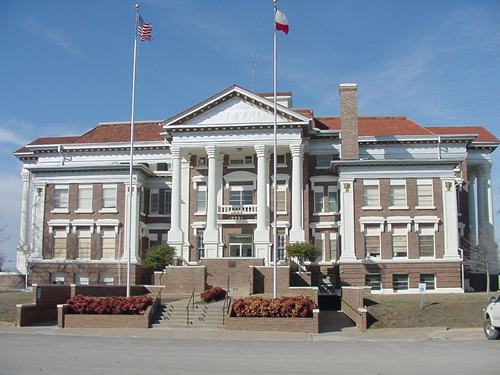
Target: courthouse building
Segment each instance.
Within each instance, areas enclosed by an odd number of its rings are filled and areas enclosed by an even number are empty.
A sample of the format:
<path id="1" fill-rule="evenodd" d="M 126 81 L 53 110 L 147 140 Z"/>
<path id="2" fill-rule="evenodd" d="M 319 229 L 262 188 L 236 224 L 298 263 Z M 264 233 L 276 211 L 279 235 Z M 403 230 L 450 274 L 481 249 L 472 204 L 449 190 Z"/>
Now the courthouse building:
<path id="1" fill-rule="evenodd" d="M 14 153 L 21 162 L 23 183 L 20 240 L 17 262 L 18 271 L 26 272 L 26 253 L 33 283 L 123 284 L 129 247 L 127 232 L 130 227 L 132 242 L 132 280 L 138 283 L 150 283 L 149 275 L 139 265 L 141 255 L 154 244 L 167 243 L 176 248 L 178 265 L 195 267 L 211 261 L 269 265 L 272 259 L 273 185 L 277 190 L 277 249 L 281 265 L 287 262 L 286 245 L 295 242 L 313 243 L 321 250 L 319 257 L 306 266 L 315 271 L 312 283 L 317 285 L 328 279 L 339 285 L 371 285 L 373 290 L 382 293 L 412 293 L 422 281 L 433 292 L 463 292 L 461 269 L 463 247 L 467 258 L 469 245 L 493 237 L 493 207 L 491 177 L 491 154 L 500 143 L 496 137 L 481 126 L 430 127 L 421 125 L 404 116 L 362 116 L 357 113 L 357 85 L 340 84 L 340 116 L 316 116 L 312 109 L 293 107 L 292 93 L 278 93 L 277 178 L 273 182 L 273 94 L 258 94 L 234 85 L 166 120 L 136 122 L 132 187 L 129 183 L 129 123 L 102 123 L 84 134 L 70 137 L 39 138 Z M 488 254 L 492 272 L 498 273 L 499 252 L 495 249 Z M 476 269 L 467 265 L 465 269 L 465 287 L 474 284 Z M 133 202 L 130 214 L 127 202 L 131 193 Z"/>

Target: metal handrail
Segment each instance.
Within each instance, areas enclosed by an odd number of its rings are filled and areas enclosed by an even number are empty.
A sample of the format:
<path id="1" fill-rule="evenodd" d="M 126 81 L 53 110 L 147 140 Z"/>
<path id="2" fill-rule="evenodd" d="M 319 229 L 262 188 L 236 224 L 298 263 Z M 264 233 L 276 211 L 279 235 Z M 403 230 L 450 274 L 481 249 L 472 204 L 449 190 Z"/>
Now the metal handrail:
<path id="1" fill-rule="evenodd" d="M 194 301 L 195 289 L 194 287 L 186 307 L 186 324 L 189 325 L 189 307 L 192 302 L 192 307 L 194 310 Z"/>
<path id="2" fill-rule="evenodd" d="M 222 316 L 223 326 L 225 323 L 225 315 L 229 312 L 226 310 L 229 310 L 230 302 L 231 299 L 229 295 L 230 279 L 229 274 L 227 277 L 226 293 L 222 310 Z"/>

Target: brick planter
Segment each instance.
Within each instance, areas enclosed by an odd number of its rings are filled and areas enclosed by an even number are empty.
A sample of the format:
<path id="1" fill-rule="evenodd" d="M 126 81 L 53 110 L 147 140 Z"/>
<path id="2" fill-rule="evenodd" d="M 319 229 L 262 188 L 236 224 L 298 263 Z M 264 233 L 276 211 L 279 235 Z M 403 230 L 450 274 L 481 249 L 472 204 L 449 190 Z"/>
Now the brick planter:
<path id="1" fill-rule="evenodd" d="M 319 331 L 319 309 L 315 309 L 311 318 L 272 318 L 264 317 L 266 318 L 250 317 L 234 317 L 230 316 L 226 318 L 225 324 L 225 328 L 229 330 L 270 331 L 293 332 L 318 333 Z"/>
<path id="2" fill-rule="evenodd" d="M 149 328 L 151 325 L 151 319 L 160 303 L 160 299 L 156 298 L 151 306 L 146 309 L 145 313 L 141 315 L 109 314 L 73 314 L 67 313 L 68 309 L 68 304 L 58 305 L 58 327 L 63 328 Z"/>

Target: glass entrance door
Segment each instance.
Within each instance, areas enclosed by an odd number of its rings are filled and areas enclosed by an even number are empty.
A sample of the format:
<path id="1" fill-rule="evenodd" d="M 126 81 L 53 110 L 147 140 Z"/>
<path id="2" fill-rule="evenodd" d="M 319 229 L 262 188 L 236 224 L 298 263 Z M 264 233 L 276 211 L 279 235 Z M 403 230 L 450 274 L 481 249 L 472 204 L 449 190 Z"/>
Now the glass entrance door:
<path id="1" fill-rule="evenodd" d="M 229 257 L 253 257 L 253 235 L 231 235 L 229 238 Z"/>

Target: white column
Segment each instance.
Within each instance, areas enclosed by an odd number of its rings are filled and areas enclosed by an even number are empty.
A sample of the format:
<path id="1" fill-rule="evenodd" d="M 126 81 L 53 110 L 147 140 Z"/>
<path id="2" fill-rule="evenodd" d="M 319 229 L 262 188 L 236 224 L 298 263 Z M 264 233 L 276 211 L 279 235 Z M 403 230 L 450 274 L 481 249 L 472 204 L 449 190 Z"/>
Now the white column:
<path id="1" fill-rule="evenodd" d="M 126 226 L 130 227 L 131 232 L 130 237 L 132 242 L 131 253 L 131 263 L 136 263 L 139 256 L 139 244 L 140 240 L 139 231 L 139 217 L 138 190 L 137 179 L 135 176 L 131 187 L 128 182 L 125 185 L 125 202 L 128 202 L 130 198 L 130 194 L 132 194 L 132 200 L 131 213 L 128 212 L 129 208 L 128 204 L 125 205 Z M 128 235 L 125 235 L 124 250 L 121 260 L 123 261 L 127 261 L 129 248 Z M 129 233 L 127 227 L 125 229 L 125 234 Z"/>
<path id="2" fill-rule="evenodd" d="M 207 195 L 206 226 L 204 234 L 204 240 L 206 256 L 209 258 L 213 258 L 217 257 L 219 247 L 217 221 L 217 195 L 218 191 L 217 184 L 217 178 L 218 174 L 217 167 L 217 147 L 213 145 L 210 145 L 205 147 L 207 153 L 208 163 Z"/>
<path id="3" fill-rule="evenodd" d="M 255 256 L 259 258 L 267 258 L 270 244 L 269 240 L 270 236 L 269 209 L 267 195 L 267 189 L 269 178 L 269 164 L 268 151 L 266 145 L 254 145 L 257 157 L 257 225 L 254 234 Z M 268 263 L 269 259 L 266 259 L 266 264 Z"/>
<path id="4" fill-rule="evenodd" d="M 341 233 L 341 253 L 340 262 L 353 261 L 357 260 L 355 252 L 355 241 L 354 202 L 354 179 L 347 179 L 343 178 L 339 180 L 340 195 L 341 217 L 340 235 Z"/>
<path id="5" fill-rule="evenodd" d="M 493 197 L 491 177 L 491 162 L 484 162 L 480 167 L 478 171 L 478 185 L 477 189 L 478 211 L 478 240 L 481 246 L 489 251 L 489 265 L 492 273 L 496 273 L 500 262 L 500 254 L 498 248 L 495 252 L 496 247 L 494 239 L 494 218 Z"/>
<path id="6" fill-rule="evenodd" d="M 475 187 L 474 187 L 476 176 L 471 172 L 469 173 L 468 192 L 468 200 L 469 222 L 469 234 L 470 232 L 469 239 L 470 243 L 475 245 L 477 237 L 476 234 L 476 210 L 475 191 Z"/>
<path id="7" fill-rule="evenodd" d="M 190 227 L 190 215 L 189 211 L 190 203 L 190 163 L 191 155 L 186 152 L 181 155 L 181 180 L 180 184 L 181 188 L 180 199 L 181 206 L 180 211 L 180 225 L 183 236 L 181 251 L 177 254 L 180 258 L 186 261 L 189 261 L 190 245 L 189 241 Z"/>
<path id="8" fill-rule="evenodd" d="M 16 261 L 17 268 L 20 272 L 24 273 L 26 272 L 25 259 L 25 255 L 30 251 L 29 244 L 29 216 L 28 212 L 29 208 L 30 182 L 30 173 L 27 169 L 23 169 L 21 173 L 23 183 L 22 194 L 21 209 L 20 232 L 19 245 L 17 251 L 17 263 Z"/>
<path id="9" fill-rule="evenodd" d="M 459 259 L 458 248 L 459 244 L 458 239 L 459 234 L 458 229 L 457 191 L 456 191 L 454 178 L 442 178 L 443 205 L 444 239 L 444 259 Z"/>
<path id="10" fill-rule="evenodd" d="M 289 146 L 292 156 L 292 190 L 291 225 L 289 241 L 292 243 L 305 241 L 305 236 L 303 224 L 303 144 L 291 145 Z"/>
<path id="11" fill-rule="evenodd" d="M 44 222 L 45 200 L 46 184 L 35 184 L 35 190 L 33 195 L 32 218 L 32 223 L 31 236 L 32 242 L 31 247 L 33 252 L 31 258 L 43 258 L 43 242 Z"/>
<path id="12" fill-rule="evenodd" d="M 181 227 L 181 160 L 180 162 L 181 149 L 177 146 L 171 146 L 172 172 L 172 186 L 171 217 L 171 225 L 168 234 L 168 242 L 171 246 L 175 247 L 177 251 L 177 255 L 180 255 L 183 241 L 183 233 Z"/>

